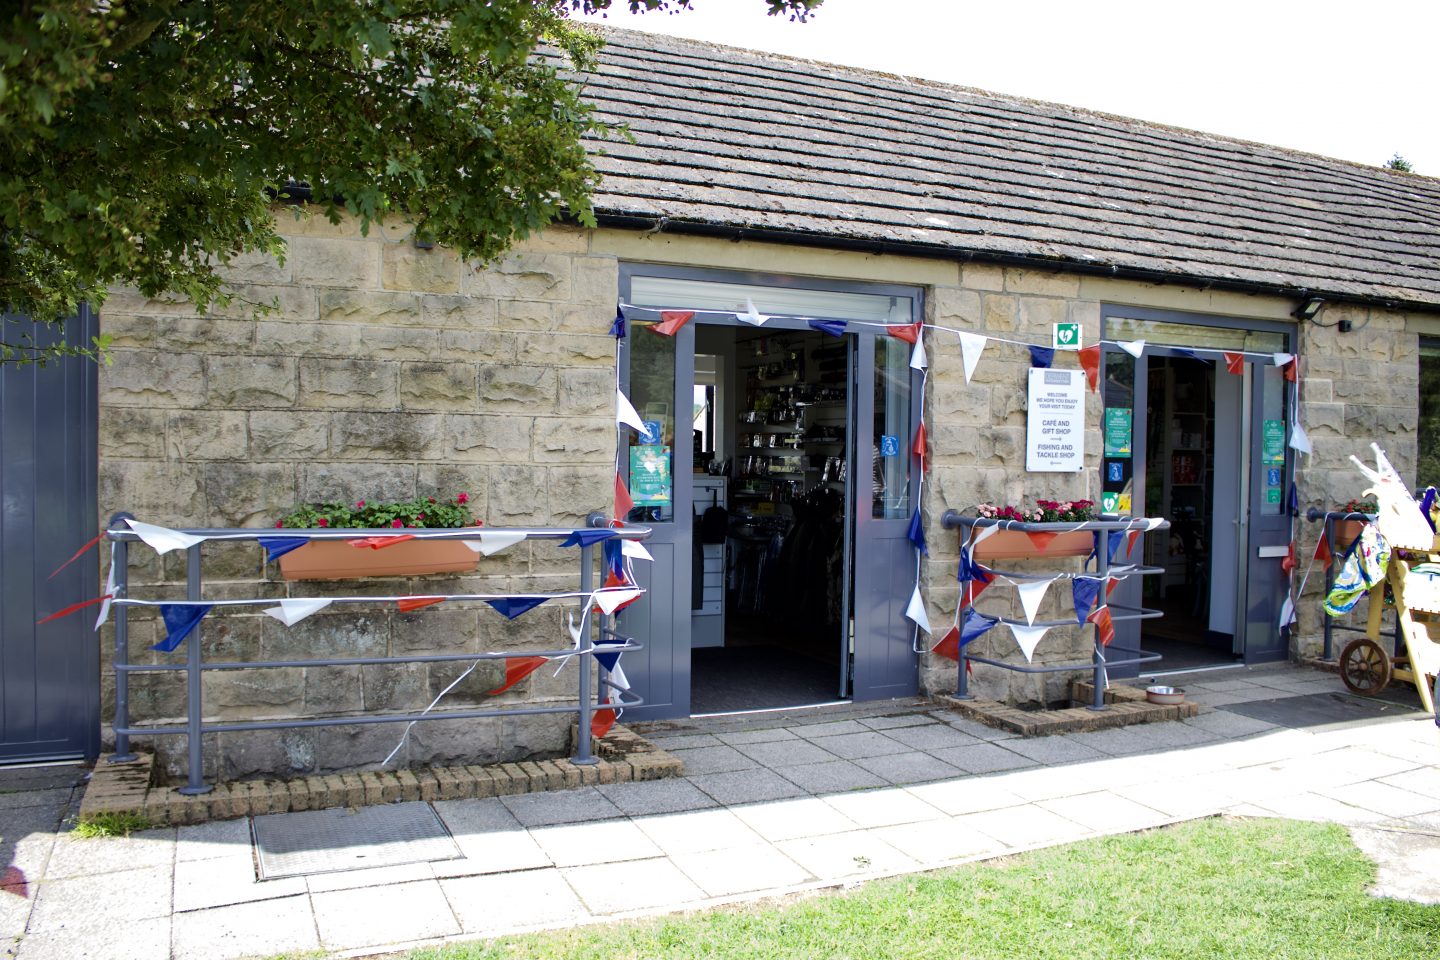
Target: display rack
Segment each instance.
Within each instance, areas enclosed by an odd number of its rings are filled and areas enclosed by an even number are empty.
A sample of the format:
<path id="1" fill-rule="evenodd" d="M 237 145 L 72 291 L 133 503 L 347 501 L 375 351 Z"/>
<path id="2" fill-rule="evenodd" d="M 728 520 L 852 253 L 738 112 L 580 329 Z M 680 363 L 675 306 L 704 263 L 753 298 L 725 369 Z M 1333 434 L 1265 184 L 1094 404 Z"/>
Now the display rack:
<path id="1" fill-rule="evenodd" d="M 1111 566 L 1108 538 L 1110 534 L 1168 529 L 1170 523 L 1162 519 L 1126 518 L 1086 521 L 1082 523 L 1027 523 L 1018 521 L 974 518 L 949 509 L 942 517 L 943 528 L 960 530 L 962 550 L 969 541 L 972 528 L 998 527 L 1027 533 L 1056 534 L 1071 532 L 1089 532 L 1094 538 L 1095 572 L 1084 574 L 1104 580 L 1121 572 L 1126 576 L 1163 574 L 1163 567 L 1130 564 Z M 1011 663 L 967 654 L 963 644 L 959 649 L 956 699 L 974 699 L 968 690 L 968 664 L 976 663 L 1028 674 L 1071 672 L 1088 668 L 1093 671 L 1094 701 L 1088 708 L 1095 711 L 1106 710 L 1104 698 L 1108 668 L 1160 661 L 1163 655 L 1132 648 L 1103 644 L 1100 638 L 1100 626 L 1096 625 L 1090 662 L 1040 665 Z M 1112 603 L 1103 588 L 1096 597 L 1097 609 L 1109 608 L 1112 623 L 1161 618 L 1163 611 Z M 1067 575 L 1071 571 L 1006 571 L 987 568 L 988 572 L 1001 577 L 1033 580 L 1053 574 L 1058 577 Z M 1060 627 L 1077 625 L 1074 617 L 1062 620 L 1034 621 L 1030 626 Z M 1109 659 L 1106 650 L 1133 655 L 1122 659 Z M 1026 624 L 1022 620 L 1000 617 L 998 624 Z"/>

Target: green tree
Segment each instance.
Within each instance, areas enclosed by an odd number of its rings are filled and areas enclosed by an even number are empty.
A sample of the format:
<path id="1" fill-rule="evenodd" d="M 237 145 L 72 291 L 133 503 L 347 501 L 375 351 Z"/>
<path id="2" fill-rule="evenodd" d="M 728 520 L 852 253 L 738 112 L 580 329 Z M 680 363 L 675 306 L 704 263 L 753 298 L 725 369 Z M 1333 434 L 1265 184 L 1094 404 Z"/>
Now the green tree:
<path id="1" fill-rule="evenodd" d="M 1409 173 L 1414 172 L 1413 166 L 1407 159 L 1397 152 L 1383 166 L 1388 169 Z"/>
<path id="2" fill-rule="evenodd" d="M 285 255 L 270 212 L 274 199 L 309 199 L 333 221 L 346 211 L 368 225 L 400 213 L 415 219 L 419 234 L 486 261 L 564 212 L 593 224 L 589 196 L 597 181 L 581 138 L 606 136 L 568 71 L 588 68 L 601 42 L 593 32 L 567 22 L 571 10 L 609 10 L 614 0 L 289 0 L 21 0 L 5 4 L 0 71 L 0 306 L 46 324 L 60 324 L 84 302 L 99 306 L 109 285 L 131 285 L 147 296 L 183 296 L 201 309 L 233 298 L 215 268 L 246 252 Z M 105 341 L 40 349 L 8 324 L 0 337 L 0 361 L 27 362 L 63 354 L 103 356 Z M 804 20 L 823 0 L 764 0 L 771 14 Z M 632 12 L 676 12 L 691 0 L 620 0 Z M 561 56 L 536 54 L 543 41 Z"/>

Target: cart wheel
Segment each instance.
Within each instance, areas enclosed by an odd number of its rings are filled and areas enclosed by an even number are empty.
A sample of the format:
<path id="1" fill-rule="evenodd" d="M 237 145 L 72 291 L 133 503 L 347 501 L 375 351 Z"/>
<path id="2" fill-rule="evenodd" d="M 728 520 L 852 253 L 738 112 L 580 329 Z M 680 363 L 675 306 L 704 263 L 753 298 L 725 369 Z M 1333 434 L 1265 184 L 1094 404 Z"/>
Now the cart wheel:
<path id="1" fill-rule="evenodd" d="M 1346 687 L 1353 692 L 1364 695 L 1370 695 L 1382 691 L 1390 681 L 1392 673 L 1391 659 L 1378 644 L 1369 638 L 1358 638 L 1348 643 L 1343 649 L 1340 656 L 1340 676 Z"/>

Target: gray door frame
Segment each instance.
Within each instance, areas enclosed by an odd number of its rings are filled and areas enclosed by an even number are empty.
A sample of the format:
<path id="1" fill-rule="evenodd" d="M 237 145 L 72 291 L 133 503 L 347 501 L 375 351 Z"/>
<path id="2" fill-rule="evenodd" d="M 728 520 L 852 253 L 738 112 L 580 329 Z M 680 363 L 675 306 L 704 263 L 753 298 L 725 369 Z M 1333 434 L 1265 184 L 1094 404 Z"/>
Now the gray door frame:
<path id="1" fill-rule="evenodd" d="M 41 367 L 0 364 L 0 572 L 0 764 L 97 757 L 100 747 L 100 681 L 99 642 L 93 629 L 95 608 L 42 625 L 36 621 L 70 604 L 95 597 L 99 590 L 99 551 L 93 548 L 52 578 L 51 574 L 97 532 L 98 368 L 94 361 L 70 357 Z M 98 330 L 98 319 L 87 306 L 65 322 L 63 336 L 70 342 L 89 343 Z M 63 335 L 52 327 L 35 325 L 34 337 L 40 345 L 56 343 Z M 30 321 L 7 314 L 3 317 L 7 334 Z"/>
<path id="2" fill-rule="evenodd" d="M 1279 605 L 1275 599 L 1278 559 L 1257 556 L 1257 550 L 1275 539 L 1277 530 L 1283 527 L 1284 544 L 1289 542 L 1291 518 L 1287 510 L 1274 517 L 1262 517 L 1260 509 L 1264 494 L 1263 477 L 1258 467 L 1263 439 L 1259 411 L 1263 377 L 1255 375 L 1260 365 L 1247 361 L 1241 410 L 1248 425 L 1241 450 L 1242 491 L 1235 543 L 1234 567 L 1237 572 L 1237 591 L 1236 654 L 1243 654 L 1246 664 L 1285 659 L 1289 647 L 1277 628 Z M 1284 335 L 1286 351 L 1293 353 L 1297 332 L 1295 325 L 1280 322 L 1154 309 L 1117 304 L 1101 304 L 1101 339 L 1112 339 L 1106 328 L 1110 319 L 1130 319 Z M 1148 452 L 1148 358 L 1152 356 L 1182 356 L 1181 349 L 1147 341 L 1143 355 L 1136 360 L 1132 422 L 1132 494 L 1143 506 Z M 1129 606 L 1141 606 L 1141 578 L 1130 578 L 1115 589 L 1115 602 Z M 1141 621 L 1128 621 L 1117 625 L 1117 644 L 1129 648 L 1140 646 Z M 1287 447 L 1281 487 L 1286 490 L 1294 480 L 1295 454 Z M 1138 664 L 1111 671 L 1116 678 L 1139 675 Z M 1104 353 L 1120 350 L 1111 342 L 1101 346 Z M 1143 541 L 1135 546 L 1135 556 L 1143 556 Z M 1212 570 L 1222 568 L 1212 555 Z M 1283 416 L 1289 417 L 1288 395 Z M 1103 480 L 1104 460 L 1102 449 L 1101 468 Z"/>
<path id="3" fill-rule="evenodd" d="M 675 472 L 675 524 L 652 524 L 657 532 L 648 543 L 673 544 L 677 584 L 684 586 L 666 601 L 647 595 L 622 613 L 622 630 L 633 633 L 648 645 L 644 664 L 638 671 L 627 657 L 627 676 L 646 699 L 646 706 L 627 710 L 627 717 L 637 720 L 688 716 L 691 679 L 690 619 L 691 494 L 686 471 Z M 620 301 L 630 303 L 633 278 L 641 276 L 910 298 L 912 322 L 924 316 L 924 290 L 914 286 L 622 261 L 619 273 Z M 874 337 L 886 335 L 880 328 L 851 326 L 846 332 L 846 343 L 850 345 L 849 388 L 854 399 L 848 410 L 847 450 L 851 458 L 850 475 L 855 476 L 856 419 L 869 409 L 873 418 Z M 862 537 L 894 534 L 890 527 L 898 524 L 901 538 L 905 537 L 909 520 L 866 523 L 870 501 L 858 499 L 858 483 L 847 484 L 847 536 L 849 540 L 847 610 L 856 620 L 856 653 L 867 643 L 852 599 L 870 578 L 853 560 L 862 554 Z M 754 329 L 732 317 L 698 314 L 676 333 L 675 410 L 689 409 L 692 399 L 696 325 Z M 912 695 L 918 689 L 919 657 L 912 653 L 908 679 L 869 683 L 866 663 L 847 669 L 849 617 L 842 617 L 840 688 L 843 697 L 847 681 L 853 688 L 858 675 L 868 698 Z M 773 318 L 763 328 L 781 331 L 811 330 L 805 320 Z M 910 423 L 920 423 L 921 403 L 919 374 L 912 374 Z M 912 504 L 917 503 L 920 484 L 918 459 L 911 454 L 909 477 Z M 629 352 L 623 348 L 619 354 L 620 382 L 629 393 Z M 655 564 L 637 563 L 637 575 L 644 587 L 656 573 L 638 568 L 660 566 L 659 554 Z M 901 620 L 909 595 L 893 597 L 890 604 Z M 872 363 L 868 378 L 860 367 L 866 339 Z M 667 617 L 673 625 L 663 637 L 655 627 Z M 655 605 L 663 602 L 669 610 L 657 620 Z"/>

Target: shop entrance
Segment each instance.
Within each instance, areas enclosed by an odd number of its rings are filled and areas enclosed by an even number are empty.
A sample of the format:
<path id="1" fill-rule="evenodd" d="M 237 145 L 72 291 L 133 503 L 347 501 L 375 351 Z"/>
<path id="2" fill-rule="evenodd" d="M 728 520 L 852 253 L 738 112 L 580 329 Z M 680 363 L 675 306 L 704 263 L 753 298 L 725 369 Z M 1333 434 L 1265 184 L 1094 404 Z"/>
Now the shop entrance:
<path id="1" fill-rule="evenodd" d="M 1258 322 L 1243 326 L 1218 319 L 1154 312 L 1138 317 L 1134 308 L 1107 308 L 1103 422 L 1102 507 L 1111 513 L 1167 518 L 1170 529 L 1143 537 L 1124 560 L 1162 569 L 1161 575 L 1122 580 L 1114 597 L 1116 603 L 1162 610 L 1162 619 L 1126 622 L 1116 630 L 1120 645 L 1163 654 L 1145 675 L 1283 659 L 1289 647 L 1277 623 L 1288 579 L 1281 564 L 1288 554 L 1291 521 L 1286 493 L 1293 474 L 1292 454 L 1285 445 L 1289 403 L 1282 371 L 1272 363 L 1273 353 L 1285 351 L 1290 339 L 1285 326 Z M 1141 344 L 1139 357 L 1120 346 Z"/>
<path id="2" fill-rule="evenodd" d="M 636 505 L 630 519 L 654 527 L 650 546 L 657 562 L 636 565 L 646 596 L 622 613 L 621 630 L 645 642 L 645 650 L 626 655 L 625 670 L 647 706 L 626 713 L 631 720 L 752 711 L 912 695 L 918 690 L 918 659 L 904 609 L 914 585 L 915 560 L 907 535 L 918 469 L 908 441 L 919 414 L 908 343 L 884 335 L 886 323 L 909 323 L 919 308 L 918 291 L 803 289 L 725 275 L 697 280 L 692 272 L 634 265 L 621 271 L 630 334 L 622 342 L 621 383 L 647 428 L 625 437 L 620 466 Z M 692 315 L 669 337 L 646 332 L 663 313 Z M 753 307 L 761 325 L 736 317 Z"/>

